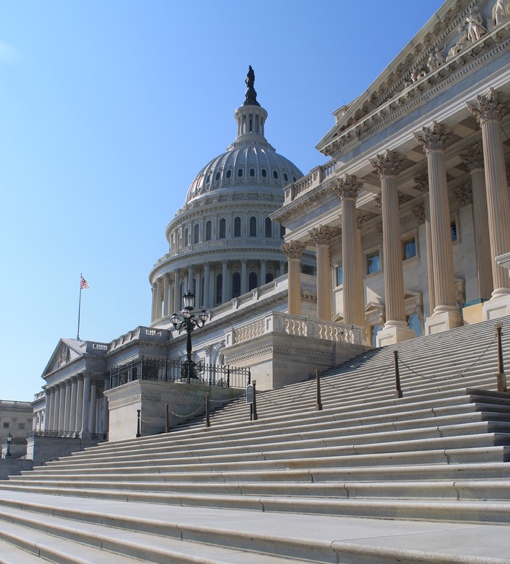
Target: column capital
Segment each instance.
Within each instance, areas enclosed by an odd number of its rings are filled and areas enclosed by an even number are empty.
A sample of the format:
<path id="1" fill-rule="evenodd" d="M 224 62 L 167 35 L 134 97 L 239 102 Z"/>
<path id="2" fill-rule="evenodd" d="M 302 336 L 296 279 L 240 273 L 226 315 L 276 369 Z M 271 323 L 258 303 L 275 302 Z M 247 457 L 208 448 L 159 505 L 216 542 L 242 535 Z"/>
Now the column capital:
<path id="1" fill-rule="evenodd" d="M 412 212 L 418 223 L 420 225 L 424 224 L 426 219 L 425 207 L 423 203 L 420 205 L 412 208 Z"/>
<path id="2" fill-rule="evenodd" d="M 401 172 L 404 162 L 404 157 L 398 152 L 387 149 L 383 154 L 378 154 L 375 159 L 371 159 L 370 162 L 375 171 L 380 177 L 389 176 L 396 176 Z"/>
<path id="3" fill-rule="evenodd" d="M 377 194 L 374 198 L 374 203 L 378 209 L 382 209 L 382 198 L 381 194 Z"/>
<path id="4" fill-rule="evenodd" d="M 357 229 L 361 230 L 365 223 L 374 216 L 368 212 L 357 210 L 356 219 L 356 221 Z"/>
<path id="5" fill-rule="evenodd" d="M 491 88 L 484 94 L 476 96 L 476 102 L 467 102 L 467 106 L 480 125 L 486 121 L 493 120 L 501 121 L 504 115 L 508 112 L 509 104 L 505 96 L 501 93 Z"/>
<path id="6" fill-rule="evenodd" d="M 349 198 L 356 199 L 363 185 L 363 182 L 353 175 L 346 174 L 345 176 L 337 180 L 336 184 L 333 185 L 333 190 L 337 196 L 341 199 Z"/>
<path id="7" fill-rule="evenodd" d="M 462 160 L 470 172 L 477 169 L 484 168 L 484 162 L 483 147 L 481 141 L 476 143 L 470 147 L 464 152 L 459 155 Z"/>
<path id="8" fill-rule="evenodd" d="M 472 186 L 470 182 L 462 185 L 457 186 L 451 190 L 452 193 L 462 207 L 472 203 L 473 199 L 472 194 Z"/>
<path id="9" fill-rule="evenodd" d="M 338 233 L 340 231 L 336 228 L 331 227 L 327 226 L 321 225 L 314 228 L 309 232 L 309 234 L 312 240 L 318 245 L 325 245 L 329 244 Z"/>
<path id="10" fill-rule="evenodd" d="M 438 123 L 437 121 L 433 121 L 431 126 L 422 128 L 421 133 L 414 133 L 415 138 L 422 147 L 425 152 L 426 153 L 432 150 L 444 150 L 453 136 L 453 132 L 443 124 Z"/>
<path id="11" fill-rule="evenodd" d="M 416 176 L 415 175 L 414 180 L 416 183 L 420 188 L 423 193 L 428 193 L 429 189 L 429 186 L 428 171 L 425 170 L 420 173 Z"/>
<path id="12" fill-rule="evenodd" d="M 287 243 L 284 243 L 281 247 L 282 251 L 288 259 L 299 259 L 306 247 L 306 243 L 298 241 L 291 241 Z"/>

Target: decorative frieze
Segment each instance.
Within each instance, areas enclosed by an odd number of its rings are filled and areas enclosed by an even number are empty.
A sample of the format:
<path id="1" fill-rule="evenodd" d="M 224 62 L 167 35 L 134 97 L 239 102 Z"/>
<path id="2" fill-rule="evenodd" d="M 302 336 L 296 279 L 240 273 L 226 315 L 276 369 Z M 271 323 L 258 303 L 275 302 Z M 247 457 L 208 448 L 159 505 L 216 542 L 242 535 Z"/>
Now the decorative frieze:
<path id="1" fill-rule="evenodd" d="M 376 155 L 376 159 L 371 159 L 370 162 L 375 171 L 380 177 L 389 176 L 397 176 L 401 171 L 405 160 L 403 156 L 397 152 L 388 149 L 382 154 Z"/>
<path id="2" fill-rule="evenodd" d="M 346 174 L 344 177 L 340 178 L 337 182 L 332 188 L 333 190 L 340 199 L 350 198 L 355 199 L 358 197 L 359 193 L 363 186 L 363 182 L 357 177 L 353 175 Z"/>
<path id="3" fill-rule="evenodd" d="M 436 121 L 433 121 L 431 127 L 423 127 L 420 133 L 414 133 L 415 138 L 422 147 L 425 152 L 433 150 L 444 150 L 452 138 L 453 134 L 444 124 L 441 124 Z"/>

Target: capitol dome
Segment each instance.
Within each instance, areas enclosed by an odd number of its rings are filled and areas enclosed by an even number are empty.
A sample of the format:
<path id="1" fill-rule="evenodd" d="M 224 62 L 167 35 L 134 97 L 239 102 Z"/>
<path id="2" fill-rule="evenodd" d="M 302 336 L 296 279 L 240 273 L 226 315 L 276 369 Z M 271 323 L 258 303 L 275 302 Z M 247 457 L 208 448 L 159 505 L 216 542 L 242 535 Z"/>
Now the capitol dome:
<path id="1" fill-rule="evenodd" d="M 148 276 L 153 290 L 152 326 L 165 327 L 172 313 L 181 309 L 182 294 L 189 289 L 195 293 L 197 307 L 215 307 L 272 281 L 286 272 L 287 261 L 281 249 L 284 231 L 280 225 L 271 220 L 270 215 L 284 204 L 284 187 L 303 176 L 300 170 L 289 160 L 278 154 L 263 135 L 268 112 L 258 104 L 253 86 L 254 76 L 251 66 L 246 83 L 248 87 L 245 102 L 235 112 L 237 136 L 227 150 L 202 168 L 189 187 L 185 203 L 165 229 L 169 248 L 168 253 L 158 260 Z M 315 259 L 310 256 L 302 259 L 308 271 L 313 270 Z"/>

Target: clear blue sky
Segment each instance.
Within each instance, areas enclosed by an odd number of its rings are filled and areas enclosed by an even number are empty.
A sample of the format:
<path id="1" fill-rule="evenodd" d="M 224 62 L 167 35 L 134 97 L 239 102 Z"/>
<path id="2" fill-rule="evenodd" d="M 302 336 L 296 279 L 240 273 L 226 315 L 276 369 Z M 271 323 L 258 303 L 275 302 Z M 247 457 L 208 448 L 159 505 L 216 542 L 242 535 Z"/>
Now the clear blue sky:
<path id="1" fill-rule="evenodd" d="M 0 399 L 31 401 L 43 384 L 42 373 L 60 337 L 76 337 L 80 271 L 91 287 L 83 292 L 81 338 L 107 342 L 137 326 L 150 323 L 151 294 L 148 279 L 149 269 L 168 249 L 163 231 L 183 202 L 189 185 L 202 166 L 226 149 L 237 133 L 233 112 L 244 100 L 244 81 L 248 65 L 255 69 L 258 98 L 269 114 L 265 135 L 276 150 L 294 162 L 305 173 L 326 160 L 313 147 L 333 124 L 332 112 L 361 94 L 442 4 L 442 0 L 260 0 L 251 3 L 237 0 L 72 0 L 5 0 L 0 3 L 0 311 Z"/>

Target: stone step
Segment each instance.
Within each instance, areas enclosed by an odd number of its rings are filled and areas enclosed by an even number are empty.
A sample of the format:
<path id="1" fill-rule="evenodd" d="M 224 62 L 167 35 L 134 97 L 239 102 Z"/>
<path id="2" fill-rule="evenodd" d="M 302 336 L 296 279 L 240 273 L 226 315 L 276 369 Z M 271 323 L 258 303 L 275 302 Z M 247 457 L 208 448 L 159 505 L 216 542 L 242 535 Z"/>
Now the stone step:
<path id="1" fill-rule="evenodd" d="M 39 493 L 102 498 L 164 503 L 185 503 L 183 496 L 203 494 L 216 496 L 221 499 L 226 496 L 301 497 L 317 497 L 343 499 L 363 498 L 378 499 L 390 498 L 409 499 L 422 499 L 485 500 L 510 502 L 510 478 L 497 480 L 417 481 L 405 480 L 386 482 L 319 482 L 315 483 L 287 482 L 268 483 L 264 481 L 259 482 L 211 483 L 204 480 L 199 483 L 193 482 L 169 482 L 149 483 L 145 481 L 131 482 L 127 486 L 124 481 L 92 481 L 74 482 L 71 487 L 66 480 L 52 480 L 25 488 L 24 491 L 31 491 Z M 16 482 L 9 489 L 14 492 Z"/>
<path id="2" fill-rule="evenodd" d="M 148 485 L 161 482 L 192 482 L 221 483 L 258 481 L 273 482 L 304 482 L 308 483 L 349 481 L 422 480 L 464 480 L 489 479 L 504 480 L 510 478 L 510 465 L 500 462 L 488 463 L 440 464 L 390 466 L 359 466 L 332 468 L 294 469 L 249 471 L 187 472 L 165 472 L 150 473 L 144 472 L 122 473 L 122 480 L 128 488 L 132 482 L 142 482 Z M 96 473 L 74 473 L 65 475 L 66 484 L 77 482 L 102 482 L 106 479 L 102 472 Z M 13 476 L 8 482 L 1 484 L 4 489 L 27 483 L 25 479 Z M 37 477 L 37 482 L 42 485 L 57 479 L 59 476 L 41 475 Z"/>
<path id="3" fill-rule="evenodd" d="M 84 522 L 76 523 L 68 518 L 56 517 L 46 514 L 41 520 L 41 514 L 10 507 L 8 511 L 0 509 L 0 520 L 2 524 L 0 536 L 15 547 L 22 548 L 26 553 L 26 560 L 18 560 L 19 564 L 33 564 L 36 560 L 30 560 L 30 552 L 38 556 L 37 560 L 40 564 L 42 559 L 61 564 L 132 564 L 138 562 L 169 562 L 177 564 L 193 563 L 214 564 L 225 562 L 236 564 L 280 564 L 289 560 L 272 555 L 255 554 L 240 550 L 219 546 L 204 545 L 191 541 L 182 540 L 176 535 L 166 537 L 145 532 L 139 523 L 138 530 L 123 530 L 116 527 L 104 527 L 101 522 Z M 10 564 L 17 561 L 5 560 Z"/>
<path id="4" fill-rule="evenodd" d="M 69 460 L 60 464 L 37 468 L 27 475 L 51 474 L 53 468 L 66 469 L 78 469 L 82 467 L 104 467 L 141 463 L 145 465 L 170 460 L 178 461 L 184 456 L 188 458 L 199 458 L 203 460 L 214 460 L 220 457 L 234 457 L 257 453 L 262 449 L 265 459 L 274 456 L 271 452 L 290 452 L 299 447 L 299 451 L 309 456 L 318 448 L 328 456 L 331 448 L 340 447 L 350 447 L 361 453 L 367 445 L 377 445 L 380 450 L 397 452 L 410 447 L 396 447 L 394 443 L 401 442 L 407 445 L 409 441 L 425 441 L 445 439 L 440 443 L 447 448 L 453 448 L 466 435 L 471 446 L 494 444 L 489 437 L 495 437 L 497 445 L 510 443 L 510 423 L 479 422 L 475 423 L 415 428 L 400 430 L 394 428 L 387 431 L 380 431 L 376 425 L 352 427 L 344 429 L 331 429 L 326 432 L 324 430 L 299 434 L 273 436 L 272 440 L 254 439 L 231 440 L 226 442 L 218 440 L 213 444 L 208 443 L 196 445 L 192 452 L 184 447 L 168 446 L 163 451 L 142 449 L 137 453 L 96 456 L 86 461 L 82 458 L 77 461 Z M 419 442 L 422 448 L 427 448 L 424 443 Z"/>
<path id="5" fill-rule="evenodd" d="M 37 556 L 28 552 L 27 551 L 5 541 L 0 540 L 0 564 L 42 564 L 41 559 Z M 0 533 L 0 538 L 1 540 L 1 531 Z M 25 531 L 21 531 L 22 534 Z"/>
<path id="6" fill-rule="evenodd" d="M 227 545 L 233 548 L 232 552 L 213 562 L 241 562 L 230 556 L 240 550 L 257 551 L 256 559 L 250 559 L 250 552 L 242 553 L 248 563 L 272 561 L 264 559 L 266 554 L 288 557 L 291 561 L 336 562 L 366 564 L 398 562 L 421 563 L 430 562 L 456 564 L 504 563 L 506 559 L 497 557 L 508 553 L 509 543 L 503 529 L 465 523 L 457 524 L 427 524 L 397 520 L 386 521 L 369 519 L 335 518 L 317 515 L 288 515 L 284 520 L 277 514 L 265 512 L 255 519 L 247 512 L 204 508 L 178 507 L 153 504 L 134 504 L 97 500 L 84 500 L 74 501 L 70 498 L 27 494 L 16 499 L 3 498 L 2 504 L 9 519 L 8 510 L 26 514 L 18 519 L 24 519 L 26 528 L 48 520 L 50 527 L 56 524 L 60 535 L 66 527 L 71 527 L 73 536 L 83 529 L 80 542 L 90 540 L 90 525 L 102 525 L 94 540 L 99 542 L 108 534 L 107 546 L 119 541 L 130 549 L 139 548 L 138 536 L 141 532 L 143 547 L 159 547 L 159 537 L 167 541 L 177 537 L 186 542 L 206 543 L 204 555 L 210 555 L 209 548 Z M 470 503 L 440 503 L 444 511 L 450 505 L 459 505 L 469 512 Z M 381 546 L 372 546 L 370 539 L 386 539 L 391 542 Z M 400 503 L 393 506 L 395 515 L 408 504 Z M 145 557 L 143 561 L 182 562 L 176 559 L 154 560 Z M 444 553 L 440 548 L 443 543 L 455 549 Z M 212 562 L 206 558 L 192 562 Z M 21 503 L 25 510 L 19 511 L 17 506 Z M 75 545 L 78 554 L 82 545 Z M 144 534 L 149 529 L 152 535 Z"/>

